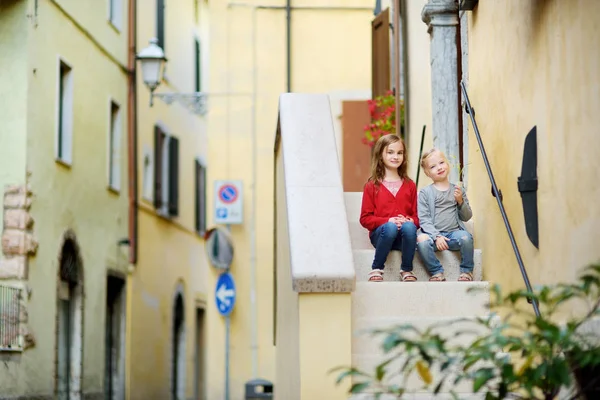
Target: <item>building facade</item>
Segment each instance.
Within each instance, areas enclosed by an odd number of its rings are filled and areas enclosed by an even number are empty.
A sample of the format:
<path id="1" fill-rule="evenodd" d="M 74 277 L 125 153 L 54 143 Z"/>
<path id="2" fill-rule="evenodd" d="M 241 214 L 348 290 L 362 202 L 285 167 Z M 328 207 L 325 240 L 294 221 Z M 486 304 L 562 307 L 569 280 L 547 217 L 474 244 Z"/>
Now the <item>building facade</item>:
<path id="1" fill-rule="evenodd" d="M 137 195 L 137 258 L 131 273 L 128 354 L 128 399 L 203 399 L 205 388 L 204 352 L 205 310 L 207 295 L 207 261 L 205 256 L 203 235 L 206 229 L 206 176 L 208 157 L 206 118 L 198 107 L 177 101 L 169 105 L 156 96 L 150 104 L 150 92 L 143 82 L 141 69 L 138 62 L 136 85 L 136 159 Z M 205 19 L 207 5 L 206 1 L 173 2 L 158 0 L 149 2 L 138 0 L 136 4 L 136 54 L 149 45 L 149 39 L 156 38 L 168 60 L 156 94 L 172 93 L 185 94 L 202 91 L 207 79 L 204 73 L 208 50 Z"/>
<path id="2" fill-rule="evenodd" d="M 4 123 L 0 139 L 0 186 L 3 190 L 3 228 L 0 264 L 1 318 L 0 356 L 5 364 L 0 379 L 0 398 L 79 399 L 102 399 L 106 390 L 118 396 L 124 394 L 125 308 L 125 283 L 128 265 L 127 164 L 127 3 L 116 1 L 85 4 L 74 0 L 52 1 L 10 0 L 0 4 L 0 46 L 3 56 L 0 62 L 0 118 Z"/>
<path id="3" fill-rule="evenodd" d="M 370 26 L 373 15 L 373 0 L 243 1 L 209 1 L 210 26 L 209 95 L 208 131 L 209 135 L 209 222 L 214 221 L 214 180 L 241 180 L 243 187 L 243 222 L 230 226 L 235 252 L 231 273 L 236 281 L 237 299 L 231 318 L 230 368 L 229 387 L 231 398 L 244 398 L 244 383 L 256 378 L 263 378 L 273 383 L 277 393 L 274 335 L 274 284 L 273 259 L 274 223 L 273 219 L 274 173 L 274 143 L 279 94 L 287 92 L 328 93 L 337 139 L 341 144 L 341 126 L 342 102 L 346 100 L 365 100 L 371 97 L 371 49 Z M 208 326 L 208 399 L 225 398 L 225 321 L 216 310 L 213 300 L 210 296 L 207 308 Z M 220 272 L 210 269 L 207 282 L 211 291 Z"/>

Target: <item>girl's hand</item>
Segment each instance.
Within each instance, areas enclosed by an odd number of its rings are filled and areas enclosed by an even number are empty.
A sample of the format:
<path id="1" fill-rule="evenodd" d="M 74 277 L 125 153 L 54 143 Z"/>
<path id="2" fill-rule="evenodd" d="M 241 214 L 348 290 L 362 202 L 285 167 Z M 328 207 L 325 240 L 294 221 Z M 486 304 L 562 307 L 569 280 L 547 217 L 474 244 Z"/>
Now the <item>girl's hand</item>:
<path id="1" fill-rule="evenodd" d="M 463 200 L 462 189 L 458 186 L 456 186 L 454 191 L 454 195 L 455 199 L 456 200 L 458 205 L 461 206 L 463 202 Z"/>
<path id="2" fill-rule="evenodd" d="M 439 251 L 448 250 L 449 248 L 448 244 L 446 243 L 451 240 L 450 239 L 443 236 L 439 236 L 435 241 L 436 246 Z"/>
<path id="3" fill-rule="evenodd" d="M 414 219 L 410 217 L 406 217 L 405 222 L 410 222 L 414 223 Z"/>
<path id="4" fill-rule="evenodd" d="M 397 225 L 397 226 L 399 230 L 401 226 L 404 221 L 401 218 L 397 217 L 390 217 L 388 221 L 393 223 Z"/>

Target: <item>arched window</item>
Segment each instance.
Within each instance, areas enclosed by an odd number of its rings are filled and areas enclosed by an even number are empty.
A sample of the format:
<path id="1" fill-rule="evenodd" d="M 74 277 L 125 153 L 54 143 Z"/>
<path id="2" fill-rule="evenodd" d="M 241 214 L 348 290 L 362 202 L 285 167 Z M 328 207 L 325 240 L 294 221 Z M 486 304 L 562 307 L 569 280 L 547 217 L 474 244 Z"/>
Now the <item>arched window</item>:
<path id="1" fill-rule="evenodd" d="M 81 396 L 82 359 L 83 343 L 83 268 L 78 246 L 74 234 L 67 232 L 60 253 L 59 260 L 57 302 L 57 338 L 56 355 L 57 359 L 56 384 L 57 399 L 62 400 L 79 400 Z"/>
<path id="2" fill-rule="evenodd" d="M 171 394 L 173 400 L 181 400 L 185 399 L 185 324 L 184 302 L 182 292 L 177 292 L 175 299 L 173 313 L 172 352 L 172 371 Z"/>

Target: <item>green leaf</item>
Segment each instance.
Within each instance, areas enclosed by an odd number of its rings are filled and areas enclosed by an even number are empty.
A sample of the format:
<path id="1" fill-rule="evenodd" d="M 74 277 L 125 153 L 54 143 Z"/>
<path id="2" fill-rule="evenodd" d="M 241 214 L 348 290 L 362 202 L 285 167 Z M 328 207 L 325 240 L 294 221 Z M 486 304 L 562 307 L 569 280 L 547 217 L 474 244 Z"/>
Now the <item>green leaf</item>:
<path id="1" fill-rule="evenodd" d="M 384 378 L 386 371 L 386 366 L 395 359 L 391 358 L 380 364 L 376 367 L 375 379 L 380 382 Z"/>
<path id="2" fill-rule="evenodd" d="M 371 385 L 371 383 L 369 382 L 358 382 L 360 383 L 355 383 L 351 386 L 350 391 L 351 394 L 361 393 Z"/>
<path id="3" fill-rule="evenodd" d="M 483 368 L 476 371 L 474 375 L 473 390 L 476 394 L 488 381 L 494 377 L 494 370 L 491 368 Z"/>

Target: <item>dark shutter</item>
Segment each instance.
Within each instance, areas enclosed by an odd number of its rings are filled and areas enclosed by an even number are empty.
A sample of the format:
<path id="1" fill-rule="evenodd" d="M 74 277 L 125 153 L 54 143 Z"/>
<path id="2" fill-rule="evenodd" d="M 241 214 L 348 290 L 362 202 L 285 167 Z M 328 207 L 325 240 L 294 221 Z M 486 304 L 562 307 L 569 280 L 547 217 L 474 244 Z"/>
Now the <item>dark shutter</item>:
<path id="1" fill-rule="evenodd" d="M 201 233 L 201 223 L 200 206 L 201 202 L 200 197 L 200 183 L 201 165 L 198 160 L 194 160 L 194 168 L 195 174 L 194 172 L 195 186 L 195 228 L 196 232 Z"/>
<path id="2" fill-rule="evenodd" d="M 389 90 L 391 85 L 390 76 L 390 54 L 389 9 L 386 9 L 378 15 L 372 22 L 372 94 L 373 98 L 384 94 Z"/>
<path id="3" fill-rule="evenodd" d="M 200 177 L 200 209 L 199 207 L 200 215 L 200 232 L 206 232 L 206 186 L 207 188 L 206 181 L 206 168 L 203 166 L 201 166 Z"/>
<path id="4" fill-rule="evenodd" d="M 157 17 L 156 22 L 156 37 L 158 41 L 158 45 L 165 51 L 165 4 L 164 0 L 157 0 L 156 5 L 157 8 L 156 13 Z"/>
<path id="5" fill-rule="evenodd" d="M 201 46 L 200 42 L 197 38 L 195 41 L 195 91 L 200 93 L 201 89 Z"/>
<path id="6" fill-rule="evenodd" d="M 178 216 L 178 191 L 179 175 L 178 170 L 179 160 L 178 139 L 174 137 L 170 137 L 169 144 L 169 168 L 168 172 L 169 180 L 169 185 L 168 192 L 169 196 L 168 207 L 168 212 L 170 216 Z"/>
<path id="7" fill-rule="evenodd" d="M 162 169 L 163 159 L 162 161 L 163 148 L 164 134 L 158 126 L 155 126 L 154 129 L 154 205 L 156 209 L 160 209 L 162 205 Z"/>

